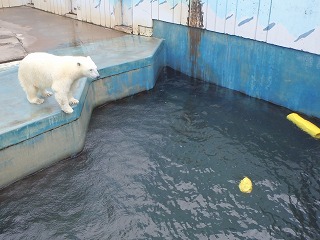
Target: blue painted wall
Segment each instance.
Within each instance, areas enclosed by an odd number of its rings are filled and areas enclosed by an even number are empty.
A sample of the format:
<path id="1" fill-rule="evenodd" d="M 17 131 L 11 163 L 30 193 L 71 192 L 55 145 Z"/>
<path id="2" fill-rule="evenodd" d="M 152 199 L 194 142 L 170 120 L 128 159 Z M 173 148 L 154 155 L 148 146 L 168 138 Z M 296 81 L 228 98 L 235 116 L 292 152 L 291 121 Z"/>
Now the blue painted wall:
<path id="1" fill-rule="evenodd" d="M 313 116 L 320 117 L 320 95 L 319 91 L 320 87 L 320 56 L 304 52 L 268 44 L 235 36 L 217 33 L 197 28 L 192 28 L 185 26 L 154 20 L 154 36 L 165 39 L 166 57 L 167 65 L 188 75 L 232 89 L 242 92 L 250 96 L 258 98 Z"/>

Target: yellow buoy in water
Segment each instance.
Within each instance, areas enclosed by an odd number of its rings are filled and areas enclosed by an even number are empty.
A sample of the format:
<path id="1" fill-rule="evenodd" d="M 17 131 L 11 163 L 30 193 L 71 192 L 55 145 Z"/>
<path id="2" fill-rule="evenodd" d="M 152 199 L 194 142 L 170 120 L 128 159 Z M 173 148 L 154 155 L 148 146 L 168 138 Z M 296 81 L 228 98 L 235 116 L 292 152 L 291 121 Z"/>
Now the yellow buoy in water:
<path id="1" fill-rule="evenodd" d="M 287 119 L 291 121 L 295 124 L 301 129 L 313 137 L 317 139 L 319 139 L 320 137 L 320 130 L 317 126 L 306 120 L 302 118 L 302 117 L 295 113 L 292 113 L 287 116 Z"/>
<path id="2" fill-rule="evenodd" d="M 239 188 L 241 192 L 246 193 L 251 193 L 252 189 L 252 181 L 247 177 L 244 178 L 240 181 Z"/>

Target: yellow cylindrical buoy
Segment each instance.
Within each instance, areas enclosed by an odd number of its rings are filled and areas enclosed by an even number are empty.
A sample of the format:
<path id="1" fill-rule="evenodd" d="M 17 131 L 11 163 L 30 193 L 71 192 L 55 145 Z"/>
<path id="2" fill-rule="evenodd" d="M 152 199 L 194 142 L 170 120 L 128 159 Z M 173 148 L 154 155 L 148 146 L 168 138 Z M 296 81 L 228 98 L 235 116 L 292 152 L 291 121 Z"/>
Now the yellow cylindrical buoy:
<path id="1" fill-rule="evenodd" d="M 295 113 L 292 113 L 287 116 L 287 119 L 291 121 L 295 124 L 301 129 L 313 137 L 317 139 L 320 139 L 320 128 L 319 128 L 315 125 L 308 121 L 302 118 L 302 117 Z"/>
<path id="2" fill-rule="evenodd" d="M 248 177 L 244 177 L 240 182 L 239 184 L 239 188 L 241 192 L 246 193 L 251 193 L 252 189 L 252 182 Z"/>

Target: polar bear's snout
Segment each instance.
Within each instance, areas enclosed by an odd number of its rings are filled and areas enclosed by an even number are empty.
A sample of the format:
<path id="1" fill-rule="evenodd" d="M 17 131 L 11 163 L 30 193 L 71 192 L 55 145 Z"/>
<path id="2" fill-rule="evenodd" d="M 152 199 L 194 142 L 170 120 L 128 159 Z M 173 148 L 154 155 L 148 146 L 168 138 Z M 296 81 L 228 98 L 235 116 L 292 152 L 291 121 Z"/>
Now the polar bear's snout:
<path id="1" fill-rule="evenodd" d="M 100 75 L 97 69 L 92 69 L 92 77 L 93 79 L 97 79 L 100 78 Z"/>
<path id="2" fill-rule="evenodd" d="M 90 56 L 87 56 L 85 64 L 85 66 L 89 67 L 87 69 L 87 73 L 85 75 L 88 77 L 93 78 L 91 79 L 96 79 L 100 77 L 100 75 L 97 69 L 97 66 L 96 65 L 92 60 Z M 79 64 L 78 62 L 78 66 L 81 66 L 80 62 Z"/>

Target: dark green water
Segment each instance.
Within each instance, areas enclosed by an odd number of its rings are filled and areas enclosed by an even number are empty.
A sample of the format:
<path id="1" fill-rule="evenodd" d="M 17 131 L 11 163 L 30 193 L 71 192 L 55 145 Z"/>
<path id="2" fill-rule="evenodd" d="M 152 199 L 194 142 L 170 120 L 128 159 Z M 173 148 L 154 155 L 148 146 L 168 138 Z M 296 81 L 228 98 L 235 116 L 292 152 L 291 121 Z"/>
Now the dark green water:
<path id="1" fill-rule="evenodd" d="M 154 90 L 109 104 L 94 111 L 86 140 L 84 151 L 76 158 L 64 160 L 49 168 L 0 191 L 0 239 L 211 239 L 320 239 L 320 142 L 313 139 L 286 120 L 288 110 L 245 96 L 241 94 L 187 77 L 170 69 L 165 69 Z M 250 176 L 254 185 L 252 194 L 242 194 L 237 185 L 244 176 Z"/>

